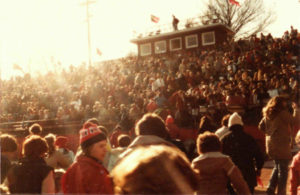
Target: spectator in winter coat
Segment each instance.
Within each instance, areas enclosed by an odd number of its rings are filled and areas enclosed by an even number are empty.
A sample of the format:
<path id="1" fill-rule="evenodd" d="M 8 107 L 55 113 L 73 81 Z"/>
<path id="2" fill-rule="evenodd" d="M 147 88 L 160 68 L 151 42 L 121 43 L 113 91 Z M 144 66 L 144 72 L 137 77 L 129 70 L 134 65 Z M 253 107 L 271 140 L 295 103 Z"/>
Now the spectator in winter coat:
<path id="1" fill-rule="evenodd" d="M 9 191 L 14 194 L 50 194 L 55 192 L 55 188 L 53 168 L 47 165 L 44 159 L 48 150 L 48 146 L 46 140 L 37 135 L 33 135 L 25 139 L 23 146 L 23 151 L 22 153 L 24 158 L 20 160 L 18 164 L 12 168 L 7 177 L 7 186 L 9 187 Z"/>
<path id="2" fill-rule="evenodd" d="M 49 147 L 49 150 L 48 155 L 45 159 L 45 160 L 47 164 L 48 165 L 54 168 L 54 169 L 59 168 L 67 169 L 72 163 L 72 160 L 64 155 L 62 152 L 58 151 L 55 144 L 56 140 L 56 139 L 55 135 L 50 133 L 51 134 L 46 135 L 45 138 Z"/>
<path id="3" fill-rule="evenodd" d="M 135 132 L 137 136 L 128 147 L 129 149 L 132 148 L 142 145 L 163 144 L 170 145 L 174 145 L 166 140 L 169 136 L 163 120 L 158 115 L 150 113 L 149 113 L 147 114 L 146 114 L 140 119 L 136 125 Z"/>
<path id="4" fill-rule="evenodd" d="M 108 172 L 102 164 L 104 158 L 107 150 L 106 145 L 107 143 L 105 134 L 93 123 L 85 123 L 80 131 L 80 145 L 82 150 L 82 154 L 78 156 L 76 160 L 66 172 L 62 178 L 62 189 L 65 194 L 113 194 L 113 187 L 111 179 L 109 177 Z"/>
<path id="5" fill-rule="evenodd" d="M 244 178 L 248 185 L 250 192 L 253 194 L 255 186 L 257 185 L 256 177 L 260 175 L 264 162 L 263 154 L 260 150 L 259 146 L 252 137 L 244 132 L 243 127 L 243 123 L 242 119 L 239 114 L 235 112 L 230 116 L 228 124 L 230 133 L 221 140 L 223 148 L 223 153 L 230 156 L 235 165 L 239 168 Z"/>
<path id="6" fill-rule="evenodd" d="M 1 179 L 0 184 L 3 183 L 3 182 L 6 177 L 9 170 L 12 166 L 11 162 L 14 158 L 15 159 L 17 152 L 17 147 L 18 147 L 17 143 L 16 138 L 11 135 L 7 134 L 3 134 L 0 136 L 1 152 L 1 162 L 0 160 L 1 166 Z"/>
<path id="7" fill-rule="evenodd" d="M 208 132 L 203 133 L 205 134 L 200 134 L 197 139 L 197 146 L 199 157 L 193 160 L 192 166 L 198 173 L 200 177 L 200 183 L 198 187 L 198 194 L 227 194 L 227 186 L 228 182 L 232 183 L 238 194 L 250 194 L 247 184 L 244 179 L 240 171 L 231 160 L 230 157 L 225 155 L 221 153 L 221 143 L 218 138 L 215 134 Z"/>
<path id="8" fill-rule="evenodd" d="M 59 147 L 58 148 L 58 151 L 62 153 L 66 158 L 68 158 L 71 163 L 73 163 L 75 156 L 73 151 L 67 148 L 68 138 L 63 136 L 57 136 L 55 142 L 55 146 Z"/>
<path id="9" fill-rule="evenodd" d="M 291 181 L 291 187 L 290 192 L 291 190 L 291 195 L 300 195 L 300 150 L 294 157 L 292 162 L 291 165 L 291 178 L 290 183 Z M 300 131 L 299 129 L 295 139 L 297 145 L 300 147 Z"/>
<path id="10" fill-rule="evenodd" d="M 292 157 L 291 150 L 291 141 L 290 139 L 293 125 L 299 120 L 299 114 L 297 106 L 294 102 L 293 107 L 294 111 L 293 115 L 288 112 L 287 106 L 287 102 L 284 97 L 276 96 L 271 99 L 263 109 L 263 118 L 259 124 L 259 129 L 263 131 L 266 135 L 266 151 L 275 164 L 269 183 L 267 190 L 268 194 L 273 194 L 278 186 L 278 194 L 286 194 L 286 186 L 288 174 L 288 164 Z"/>
<path id="11" fill-rule="evenodd" d="M 183 153 L 175 147 L 164 145 L 148 145 L 134 148 L 133 150 L 120 161 L 112 171 L 112 175 L 115 186 L 115 194 L 193 194 L 196 190 L 198 186 L 198 179 L 197 175 L 191 167 L 189 161 Z"/>

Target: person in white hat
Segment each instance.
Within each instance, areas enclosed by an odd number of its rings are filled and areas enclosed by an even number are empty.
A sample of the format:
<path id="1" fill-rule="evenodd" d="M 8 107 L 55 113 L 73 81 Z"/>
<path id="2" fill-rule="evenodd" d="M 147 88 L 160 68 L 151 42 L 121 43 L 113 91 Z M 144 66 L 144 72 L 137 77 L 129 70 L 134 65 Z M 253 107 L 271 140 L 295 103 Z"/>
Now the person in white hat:
<path id="1" fill-rule="evenodd" d="M 223 153 L 231 157 L 232 160 L 237 166 L 241 171 L 244 178 L 247 183 L 251 193 L 253 194 L 255 186 L 257 185 L 256 176 L 259 176 L 264 163 L 264 159 L 263 154 L 260 150 L 259 146 L 251 136 L 245 133 L 243 128 L 244 124 L 240 115 L 236 112 L 229 117 L 228 125 L 230 132 L 229 134 L 225 136 L 221 139 L 222 145 Z M 233 190 L 230 187 L 229 190 Z"/>

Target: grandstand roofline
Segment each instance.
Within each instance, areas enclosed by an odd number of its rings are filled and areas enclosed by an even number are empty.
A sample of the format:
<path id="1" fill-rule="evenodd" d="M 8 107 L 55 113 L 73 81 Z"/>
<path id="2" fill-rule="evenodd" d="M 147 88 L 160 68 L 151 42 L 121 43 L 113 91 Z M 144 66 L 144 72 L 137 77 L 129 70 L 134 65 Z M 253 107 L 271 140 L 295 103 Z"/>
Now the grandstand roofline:
<path id="1" fill-rule="evenodd" d="M 132 39 L 129 41 L 136 44 L 142 41 L 150 40 L 155 39 L 161 37 L 163 37 L 173 35 L 185 33 L 193 31 L 198 30 L 209 28 L 216 27 L 220 26 L 226 28 L 226 30 L 230 31 L 230 32 L 234 33 L 232 29 L 231 29 L 227 26 L 223 24 L 219 23 L 216 23 L 212 24 L 204 25 L 193 27 L 192 27 L 180 30 L 174 31 L 169 32 L 155 35 L 144 37 Z"/>

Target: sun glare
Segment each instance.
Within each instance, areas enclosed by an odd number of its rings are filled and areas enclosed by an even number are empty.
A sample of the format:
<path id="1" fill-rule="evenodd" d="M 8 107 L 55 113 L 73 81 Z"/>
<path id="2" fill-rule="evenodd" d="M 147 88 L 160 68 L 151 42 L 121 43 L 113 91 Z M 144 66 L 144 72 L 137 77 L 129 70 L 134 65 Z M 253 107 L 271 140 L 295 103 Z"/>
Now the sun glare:
<path id="1" fill-rule="evenodd" d="M 81 5 L 85 1 L 79 0 L 45 0 L 41 1 L 35 0 L 12 0 L 8 1 L 4 0 L 0 0 L 0 52 L 1 79 L 7 79 L 11 76 L 16 75 L 21 75 L 22 71 L 13 68 L 16 63 L 25 72 L 37 73 L 36 72 L 44 73 L 50 70 L 59 62 L 65 67 L 69 66 L 70 64 L 77 65 L 88 61 L 87 27 L 86 20 L 86 7 Z M 172 14 L 175 14 L 183 24 L 185 18 L 196 17 L 200 14 L 204 1 L 196 0 L 183 1 L 159 0 L 102 0 L 96 0 L 90 5 L 91 41 L 92 61 L 97 61 L 116 58 L 124 56 L 129 53 L 136 52 L 136 46 L 130 43 L 130 39 L 133 38 L 134 33 L 146 31 L 151 28 L 157 28 L 162 24 L 170 23 Z M 294 0 L 280 2 L 276 1 L 277 23 L 268 29 L 270 31 L 276 35 L 277 30 L 281 35 L 283 31 L 282 23 L 286 31 L 292 23 L 296 28 L 300 27 L 299 21 L 295 22 L 300 9 L 299 1 Z M 151 23 L 150 18 L 151 13 L 160 18 L 159 24 Z M 97 53 L 97 48 L 102 52 L 101 57 Z M 286 10 L 291 10 L 287 15 Z M 278 9 L 283 6 L 285 9 Z"/>

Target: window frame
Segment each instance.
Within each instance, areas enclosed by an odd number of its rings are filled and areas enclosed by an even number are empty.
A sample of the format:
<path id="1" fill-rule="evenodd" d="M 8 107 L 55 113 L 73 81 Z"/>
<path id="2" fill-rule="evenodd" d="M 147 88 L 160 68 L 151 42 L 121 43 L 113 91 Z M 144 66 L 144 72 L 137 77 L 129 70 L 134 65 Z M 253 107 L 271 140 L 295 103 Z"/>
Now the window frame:
<path id="1" fill-rule="evenodd" d="M 186 48 L 195 48 L 199 46 L 198 35 L 199 34 L 191 34 L 193 35 L 189 35 L 185 37 L 185 40 Z M 188 45 L 188 39 L 191 37 L 195 37 L 196 39 L 196 44 L 194 45 Z"/>
<path id="2" fill-rule="evenodd" d="M 215 31 L 208 31 L 210 32 L 205 32 L 201 34 L 202 41 L 202 45 L 205 46 L 210 45 L 214 45 L 216 42 L 215 35 Z M 208 34 L 213 34 L 213 42 L 205 43 L 204 40 L 205 35 L 207 35 Z"/>
<path id="3" fill-rule="evenodd" d="M 152 53 L 152 48 L 151 43 L 147 43 L 143 44 L 140 44 L 140 55 L 143 56 L 151 55 Z M 142 50 L 143 45 L 144 46 L 149 46 L 150 48 L 150 52 L 146 53 L 143 53 Z"/>
<path id="4" fill-rule="evenodd" d="M 182 50 L 182 38 L 181 37 L 177 37 L 169 40 L 170 51 L 173 51 Z M 174 40 L 180 40 L 180 48 L 173 49 L 172 46 L 172 41 Z"/>
<path id="5" fill-rule="evenodd" d="M 154 44 L 154 50 L 155 54 L 157 54 L 166 53 L 167 51 L 167 45 L 166 40 L 161 40 L 163 41 L 156 41 Z M 157 48 L 156 45 L 161 43 L 164 43 L 165 49 L 161 51 L 157 51 L 156 48 Z"/>

